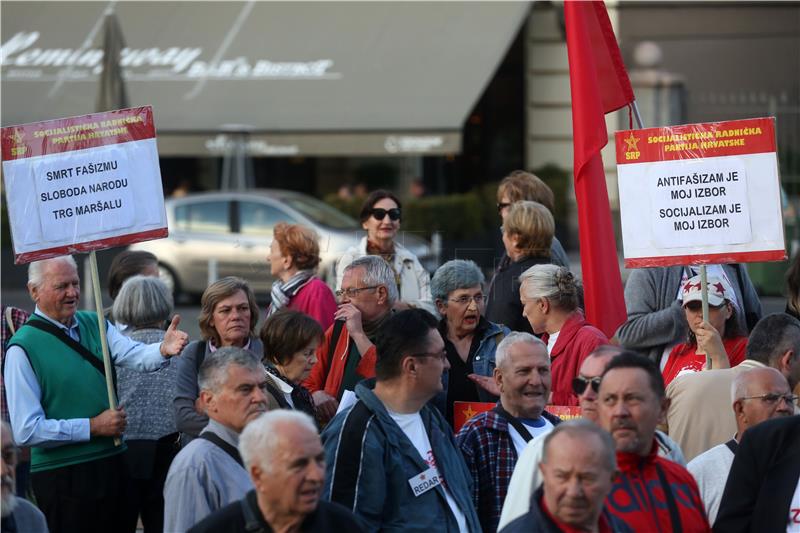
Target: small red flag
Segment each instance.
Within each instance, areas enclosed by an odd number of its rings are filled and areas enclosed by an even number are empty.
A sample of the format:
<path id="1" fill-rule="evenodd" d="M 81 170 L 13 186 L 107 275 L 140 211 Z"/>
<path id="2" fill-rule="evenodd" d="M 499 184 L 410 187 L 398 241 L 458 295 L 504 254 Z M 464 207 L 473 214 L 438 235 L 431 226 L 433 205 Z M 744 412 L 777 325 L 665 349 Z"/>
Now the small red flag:
<path id="1" fill-rule="evenodd" d="M 575 190 L 578 209 L 580 250 L 584 285 L 584 296 L 587 320 L 601 330 L 610 338 L 627 318 L 604 170 L 600 150 L 609 142 L 604 114 L 621 108 L 635 99 L 603 1 L 586 1 L 567 0 L 565 4 L 565 20 L 569 63 L 573 121 Z"/>

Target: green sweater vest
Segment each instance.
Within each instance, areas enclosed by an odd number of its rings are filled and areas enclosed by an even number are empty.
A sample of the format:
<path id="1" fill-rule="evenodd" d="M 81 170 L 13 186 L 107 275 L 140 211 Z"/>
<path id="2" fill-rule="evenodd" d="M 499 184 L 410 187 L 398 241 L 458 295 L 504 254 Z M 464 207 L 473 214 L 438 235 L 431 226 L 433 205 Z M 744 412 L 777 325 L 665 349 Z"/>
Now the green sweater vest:
<path id="1" fill-rule="evenodd" d="M 51 334 L 32 327 L 21 327 L 9 342 L 9 346 L 18 345 L 25 351 L 41 388 L 41 404 L 47 419 L 73 419 L 94 417 L 109 408 L 105 377 L 81 356 Z M 121 453 L 126 449 L 125 445 L 115 446 L 111 437 L 93 437 L 88 441 L 51 447 L 33 447 L 31 455 L 31 472 L 43 471 L 91 461 Z M 79 326 L 81 344 L 102 361 L 102 352 L 96 314 L 92 312 L 78 311 L 75 316 Z M 29 320 L 44 320 L 33 315 Z"/>

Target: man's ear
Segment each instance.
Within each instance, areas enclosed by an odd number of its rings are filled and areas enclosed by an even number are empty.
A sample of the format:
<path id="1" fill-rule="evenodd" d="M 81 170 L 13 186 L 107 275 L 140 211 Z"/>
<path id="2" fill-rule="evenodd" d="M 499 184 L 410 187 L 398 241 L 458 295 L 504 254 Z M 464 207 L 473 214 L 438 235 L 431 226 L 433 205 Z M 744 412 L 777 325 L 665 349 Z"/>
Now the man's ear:
<path id="1" fill-rule="evenodd" d="M 744 415 L 743 406 L 743 402 L 740 400 L 736 400 L 732 405 L 732 406 L 734 413 L 735 419 L 738 421 L 740 418 L 746 416 Z M 741 438 L 741 434 L 739 437 Z"/>
<path id="2" fill-rule="evenodd" d="M 27 286 L 31 300 L 35 303 L 38 303 L 38 298 L 39 290 L 38 286 L 28 283 Z"/>
<path id="3" fill-rule="evenodd" d="M 785 376 L 789 376 L 791 370 L 792 362 L 795 356 L 794 350 L 790 349 L 780 356 L 778 362 L 778 370 Z"/>
<path id="4" fill-rule="evenodd" d="M 667 415 L 669 408 L 671 404 L 671 398 L 665 396 L 665 397 L 660 400 L 660 412 L 658 421 L 659 425 L 666 425 Z"/>
<path id="5" fill-rule="evenodd" d="M 198 398 L 200 406 L 205 407 L 205 411 L 212 411 L 216 406 L 215 399 L 215 395 L 211 392 L 207 390 L 201 390 Z"/>
<path id="6" fill-rule="evenodd" d="M 401 372 L 415 377 L 418 375 L 418 362 L 416 358 L 411 356 L 404 356 L 401 362 Z"/>
<path id="7" fill-rule="evenodd" d="M 503 391 L 503 379 L 502 372 L 499 368 L 495 367 L 493 371 L 493 377 L 497 385 L 501 392 Z"/>
<path id="8" fill-rule="evenodd" d="M 388 302 L 388 292 L 387 288 L 383 285 L 379 285 L 376 290 L 377 303 L 382 305 Z"/>

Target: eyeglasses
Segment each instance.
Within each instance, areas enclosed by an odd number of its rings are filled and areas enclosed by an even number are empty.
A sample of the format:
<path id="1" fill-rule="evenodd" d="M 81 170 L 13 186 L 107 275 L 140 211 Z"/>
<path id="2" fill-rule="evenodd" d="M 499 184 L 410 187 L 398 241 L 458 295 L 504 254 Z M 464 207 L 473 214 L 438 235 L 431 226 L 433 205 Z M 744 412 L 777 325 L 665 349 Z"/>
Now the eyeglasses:
<path id="1" fill-rule="evenodd" d="M 411 354 L 412 357 L 434 357 L 438 358 L 443 362 L 447 360 L 446 350 L 443 350 L 440 352 Z"/>
<path id="2" fill-rule="evenodd" d="M 496 205 L 499 214 L 503 209 L 510 207 L 513 204 L 509 203 L 498 202 Z"/>
<path id="3" fill-rule="evenodd" d="M 591 385 L 592 390 L 596 393 L 598 393 L 602 377 L 601 376 L 597 376 L 593 378 L 587 378 L 579 376 L 572 379 L 572 389 L 575 394 L 579 396 L 583 394 L 586 390 L 587 386 Z"/>
<path id="4" fill-rule="evenodd" d="M 456 298 L 449 299 L 450 302 L 455 303 L 461 305 L 468 305 L 472 300 L 477 304 L 475 305 L 480 305 L 487 300 L 486 296 L 482 294 L 472 296 L 466 295 Z"/>
<path id="5" fill-rule="evenodd" d="M 345 295 L 349 298 L 353 298 L 357 296 L 360 291 L 375 289 L 379 286 L 368 286 L 370 287 L 354 288 L 342 289 L 335 291 L 335 295 L 340 298 Z"/>
<path id="6" fill-rule="evenodd" d="M 1 452 L 3 462 L 4 462 L 10 466 L 13 466 L 17 464 L 18 454 L 18 448 L 12 445 L 3 448 L 2 453 Z"/>
<path id="7" fill-rule="evenodd" d="M 399 220 L 401 217 L 401 209 L 399 208 L 386 209 L 380 208 L 372 208 L 370 215 L 377 220 L 382 221 L 388 213 L 390 220 L 395 221 Z"/>
<path id="8" fill-rule="evenodd" d="M 781 400 L 785 401 L 789 406 L 793 406 L 797 401 L 799 397 L 790 393 L 784 394 L 769 393 L 761 395 L 745 397 L 739 398 L 742 400 L 755 399 L 759 399 L 763 402 L 769 405 L 775 405 Z"/>

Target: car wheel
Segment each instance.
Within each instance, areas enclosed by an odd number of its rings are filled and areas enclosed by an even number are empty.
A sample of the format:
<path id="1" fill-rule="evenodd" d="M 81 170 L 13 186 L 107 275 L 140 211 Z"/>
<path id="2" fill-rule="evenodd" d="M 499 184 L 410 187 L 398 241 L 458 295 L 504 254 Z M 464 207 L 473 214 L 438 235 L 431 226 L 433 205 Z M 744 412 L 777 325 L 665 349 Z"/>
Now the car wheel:
<path id="1" fill-rule="evenodd" d="M 173 270 L 169 267 L 159 262 L 158 268 L 159 272 L 159 277 L 171 292 L 176 304 L 181 295 L 180 283 Z"/>

